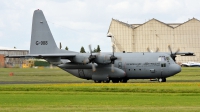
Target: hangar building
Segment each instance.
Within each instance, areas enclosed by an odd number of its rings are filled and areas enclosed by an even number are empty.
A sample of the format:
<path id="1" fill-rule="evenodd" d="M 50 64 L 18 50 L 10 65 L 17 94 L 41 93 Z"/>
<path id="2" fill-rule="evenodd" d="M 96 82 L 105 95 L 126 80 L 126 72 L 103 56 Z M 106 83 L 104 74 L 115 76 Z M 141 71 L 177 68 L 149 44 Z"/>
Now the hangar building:
<path id="1" fill-rule="evenodd" d="M 116 50 L 116 52 L 148 52 L 147 49 L 148 48 L 155 51 L 157 47 L 159 48 L 159 52 L 169 52 L 168 47 L 168 45 L 170 45 L 172 49 L 173 52 L 176 52 L 179 47 L 181 53 L 182 52 L 194 52 L 196 56 L 177 56 L 176 61 L 180 63 L 192 61 L 196 62 L 200 62 L 200 21 L 197 19 L 193 18 L 183 23 L 165 23 L 160 21 L 156 19 L 152 19 L 142 24 L 130 24 L 114 19 L 112 19 L 112 20 L 109 27 L 108 32 L 112 34 L 114 38 L 112 41 L 115 46 Z"/>
<path id="2" fill-rule="evenodd" d="M 27 50 L 12 49 L 2 48 L 4 49 L 0 48 L 0 68 L 7 67 L 21 67 L 23 62 L 25 59 L 15 58 L 4 58 L 5 56 L 10 55 L 26 55 L 30 52 Z"/>

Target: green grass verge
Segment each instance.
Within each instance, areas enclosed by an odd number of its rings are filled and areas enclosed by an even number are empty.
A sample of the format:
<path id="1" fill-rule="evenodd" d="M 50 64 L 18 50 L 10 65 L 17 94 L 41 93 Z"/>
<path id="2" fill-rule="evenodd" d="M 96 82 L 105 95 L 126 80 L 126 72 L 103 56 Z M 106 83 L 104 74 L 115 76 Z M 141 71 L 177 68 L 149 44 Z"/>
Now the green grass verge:
<path id="1" fill-rule="evenodd" d="M 38 111 L 47 112 L 80 111 L 86 112 L 90 111 L 113 112 L 113 111 L 117 112 L 126 111 L 130 112 L 135 111 L 148 111 L 153 112 L 157 111 L 170 112 L 183 112 L 194 111 L 198 112 L 200 109 L 200 68 L 182 68 L 182 72 L 178 74 L 167 79 L 166 83 L 151 82 L 148 80 L 129 80 L 130 83 L 105 83 L 97 84 L 90 81 L 85 80 L 77 78 L 68 73 L 63 71 L 59 69 L 18 69 L 4 68 L 0 70 L 0 82 L 27 82 L 56 83 L 54 84 L 0 84 L 0 111 L 9 112 L 33 112 Z M 14 73 L 14 76 L 9 76 L 10 71 Z"/>
<path id="2" fill-rule="evenodd" d="M 0 68 L 0 83 L 6 83 L 10 82 L 17 83 L 23 82 L 22 83 L 56 83 L 64 83 L 85 82 L 93 82 L 91 81 L 86 81 L 88 80 L 78 78 L 58 68 L 52 68 L 54 69 L 46 68 L 37 68 L 39 69 L 31 68 Z M 15 73 L 14 74 L 13 76 L 8 75 L 11 73 Z"/>
<path id="3" fill-rule="evenodd" d="M 111 111 L 157 111 L 161 110 L 165 112 L 172 111 L 177 111 L 181 112 L 186 111 L 197 111 L 200 109 L 199 105 L 200 101 L 200 83 L 194 83 L 189 82 L 185 83 L 153 83 L 149 84 L 147 83 L 111 84 L 113 83 L 107 84 L 84 83 L 68 84 L 31 84 L 27 85 L 22 84 L 16 85 L 0 85 L 0 111 L 37 111 Z"/>
<path id="4" fill-rule="evenodd" d="M 81 79 L 74 76 L 58 68 L 51 69 L 47 68 L 38 69 L 30 68 L 25 69 L 19 68 L 0 68 L 0 83 L 7 82 L 15 83 L 19 82 L 32 83 L 36 82 L 37 84 L 38 82 L 45 83 L 86 83 L 90 83 L 94 81 L 89 80 Z M 187 67 L 182 67 L 182 72 L 174 76 L 167 78 L 167 82 L 200 82 L 200 67 L 193 67 L 195 68 Z M 143 83 L 150 82 L 149 80 L 150 79 L 140 80 L 142 79 L 138 80 L 133 79 L 128 81 L 129 82 L 138 82 Z M 10 72 L 14 73 L 14 76 L 9 76 Z M 151 82 L 151 83 L 155 83 L 153 82 Z M 156 82 L 157 84 L 157 81 Z"/>
<path id="5" fill-rule="evenodd" d="M 173 83 L 167 82 L 169 83 L 131 83 L 125 84 L 127 83 L 121 83 L 117 84 L 111 83 L 107 84 L 103 83 L 99 84 L 93 83 L 85 83 L 65 84 L 35 84 L 27 85 L 29 84 L 23 85 L 25 84 L 7 85 L 1 85 L 0 87 L 0 91 L 57 91 L 64 92 L 62 91 L 79 92 L 125 92 L 144 93 L 200 93 L 200 83 L 184 82 L 186 83 Z"/>

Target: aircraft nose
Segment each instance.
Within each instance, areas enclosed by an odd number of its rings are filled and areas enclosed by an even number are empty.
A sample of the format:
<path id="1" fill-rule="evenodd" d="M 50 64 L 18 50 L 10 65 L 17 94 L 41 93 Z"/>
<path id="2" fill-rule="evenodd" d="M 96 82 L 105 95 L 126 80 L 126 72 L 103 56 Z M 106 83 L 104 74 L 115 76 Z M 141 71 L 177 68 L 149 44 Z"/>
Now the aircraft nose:
<path id="1" fill-rule="evenodd" d="M 181 68 L 180 65 L 176 64 L 171 64 L 170 66 L 170 70 L 172 73 L 174 75 L 180 72 L 181 72 Z"/>

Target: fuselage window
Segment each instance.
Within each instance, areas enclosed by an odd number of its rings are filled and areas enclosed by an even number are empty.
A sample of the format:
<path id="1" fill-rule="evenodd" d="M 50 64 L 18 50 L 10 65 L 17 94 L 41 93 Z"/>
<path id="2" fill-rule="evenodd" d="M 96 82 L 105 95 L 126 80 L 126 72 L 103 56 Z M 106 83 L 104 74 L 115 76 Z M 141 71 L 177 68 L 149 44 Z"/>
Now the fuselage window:
<path id="1" fill-rule="evenodd" d="M 162 67 L 166 67 L 166 63 L 162 63 L 161 66 Z"/>

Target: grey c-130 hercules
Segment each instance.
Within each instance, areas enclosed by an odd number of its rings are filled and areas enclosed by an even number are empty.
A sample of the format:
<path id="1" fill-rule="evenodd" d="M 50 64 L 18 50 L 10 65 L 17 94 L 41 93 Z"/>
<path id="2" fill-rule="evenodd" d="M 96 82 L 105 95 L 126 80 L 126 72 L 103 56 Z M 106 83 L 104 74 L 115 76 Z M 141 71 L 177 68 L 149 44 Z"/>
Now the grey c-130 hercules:
<path id="1" fill-rule="evenodd" d="M 8 58 L 20 58 L 31 57 L 44 59 L 48 61 L 49 63 L 53 64 L 77 77 L 89 80 L 93 80 L 98 83 L 102 82 L 109 83 L 111 79 L 113 83 L 121 82 L 126 83 L 130 79 L 148 79 L 157 78 L 159 82 L 166 82 L 166 78 L 175 75 L 181 71 L 181 67 L 177 64 L 176 64 L 174 60 L 177 55 L 184 55 L 188 56 L 194 54 L 189 52 L 183 53 L 177 53 L 179 52 L 172 53 L 160 52 L 152 53 L 148 52 L 130 53 L 114 53 L 114 46 L 113 48 L 113 52 L 109 53 L 92 53 L 90 45 L 89 48 L 91 53 L 80 53 L 72 51 L 68 51 L 59 49 L 56 44 L 50 30 L 46 20 L 42 11 L 38 9 L 34 11 L 32 25 L 31 43 L 30 48 L 30 53 L 25 56 L 5 56 Z M 67 60 L 69 61 L 62 61 Z"/>

